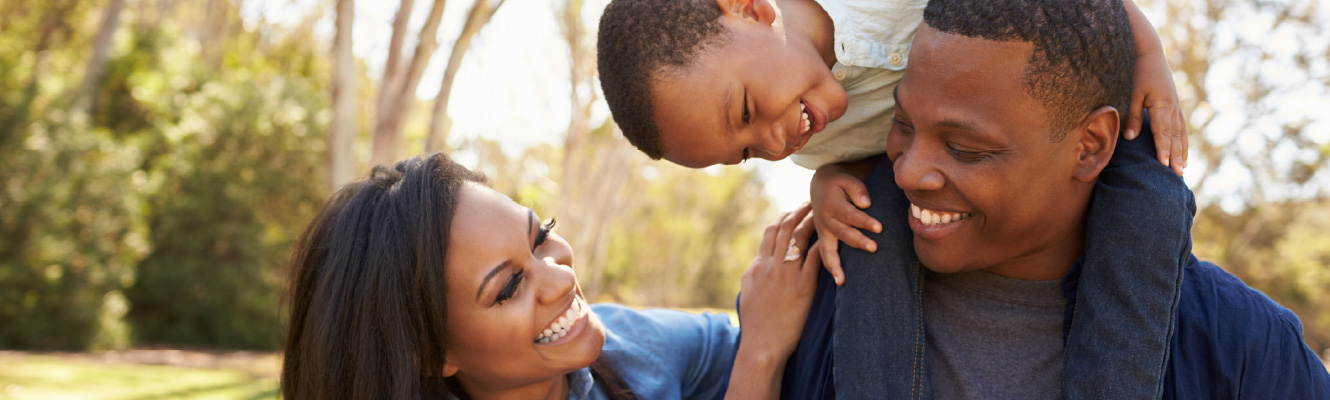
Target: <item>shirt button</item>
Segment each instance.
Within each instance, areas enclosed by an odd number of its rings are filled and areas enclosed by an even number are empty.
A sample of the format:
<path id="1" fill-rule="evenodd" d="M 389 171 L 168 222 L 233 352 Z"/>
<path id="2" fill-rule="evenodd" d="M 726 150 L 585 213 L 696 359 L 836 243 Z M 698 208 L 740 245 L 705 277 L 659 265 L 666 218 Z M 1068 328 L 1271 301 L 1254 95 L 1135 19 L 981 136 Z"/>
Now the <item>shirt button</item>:
<path id="1" fill-rule="evenodd" d="M 898 53 L 894 53 L 890 56 L 889 60 L 891 64 L 895 66 L 899 66 L 901 64 L 902 60 L 902 56 Z"/>
<path id="2" fill-rule="evenodd" d="M 836 70 L 834 73 L 835 78 L 838 80 L 843 80 L 845 76 L 845 74 L 843 70 Z"/>

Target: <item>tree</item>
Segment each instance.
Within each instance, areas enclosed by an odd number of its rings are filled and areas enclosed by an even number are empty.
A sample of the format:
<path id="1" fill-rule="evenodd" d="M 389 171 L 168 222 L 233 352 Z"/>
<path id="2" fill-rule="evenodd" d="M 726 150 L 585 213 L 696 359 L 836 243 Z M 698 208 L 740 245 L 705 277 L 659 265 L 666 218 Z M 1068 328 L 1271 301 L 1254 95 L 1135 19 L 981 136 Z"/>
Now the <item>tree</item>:
<path id="1" fill-rule="evenodd" d="M 329 191 L 334 190 L 351 181 L 355 173 L 356 166 L 353 150 L 358 124 L 357 100 L 359 95 L 358 76 L 352 51 L 354 11 L 354 0 L 336 0 L 336 30 L 333 49 L 334 59 L 334 74 L 332 95 L 333 103 L 332 123 L 329 128 L 328 147 L 329 180 L 328 185 Z"/>
<path id="2" fill-rule="evenodd" d="M 446 141 L 451 124 L 447 110 L 453 83 L 462 60 L 470 46 L 472 38 L 487 24 L 495 12 L 501 7 L 505 0 L 496 0 L 493 4 L 488 0 L 475 0 L 468 14 L 463 27 L 452 47 L 445 70 L 442 84 L 435 98 L 432 114 L 430 127 L 425 144 L 426 153 L 442 150 Z"/>
<path id="3" fill-rule="evenodd" d="M 402 71 L 393 72 L 391 81 L 385 70 L 385 79 L 381 84 L 379 108 L 376 112 L 376 122 L 373 138 L 371 164 L 390 164 L 400 158 L 403 146 L 404 122 L 413 104 L 416 88 L 436 46 L 438 29 L 445 6 L 445 0 L 435 0 L 427 20 L 417 36 L 418 40 L 413 57 L 409 63 L 404 65 L 385 65 L 385 69 L 402 68 Z M 397 28 L 405 29 L 406 24 L 402 17 L 409 17 L 409 12 L 404 15 L 400 10 L 397 16 L 399 20 L 394 22 L 394 37 L 398 36 Z M 390 49 L 390 56 L 395 51 L 400 52 L 400 49 Z"/>

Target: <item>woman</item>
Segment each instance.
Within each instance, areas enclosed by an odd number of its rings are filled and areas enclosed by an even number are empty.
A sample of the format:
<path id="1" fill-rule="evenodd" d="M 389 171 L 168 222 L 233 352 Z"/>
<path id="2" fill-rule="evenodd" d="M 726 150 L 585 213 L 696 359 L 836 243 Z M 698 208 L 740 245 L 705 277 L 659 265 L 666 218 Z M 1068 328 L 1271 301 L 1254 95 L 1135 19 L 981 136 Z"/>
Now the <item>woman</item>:
<path id="1" fill-rule="evenodd" d="M 486 186 L 484 177 L 454 163 L 442 153 L 398 162 L 394 168 L 377 167 L 367 179 L 347 185 L 333 196 L 307 228 L 294 251 L 290 281 L 291 315 L 281 385 L 286 399 L 562 398 L 717 398 L 728 391 L 727 398 L 774 398 L 779 388 L 779 373 L 797 341 L 813 294 L 818 263 L 798 256 L 812 229 L 807 207 L 786 215 L 766 230 L 760 254 L 743 277 L 742 306 L 744 341 L 738 345 L 737 330 L 723 315 L 696 315 L 670 310 L 637 311 L 616 305 L 588 306 L 573 274 L 571 247 L 530 211 Z"/>

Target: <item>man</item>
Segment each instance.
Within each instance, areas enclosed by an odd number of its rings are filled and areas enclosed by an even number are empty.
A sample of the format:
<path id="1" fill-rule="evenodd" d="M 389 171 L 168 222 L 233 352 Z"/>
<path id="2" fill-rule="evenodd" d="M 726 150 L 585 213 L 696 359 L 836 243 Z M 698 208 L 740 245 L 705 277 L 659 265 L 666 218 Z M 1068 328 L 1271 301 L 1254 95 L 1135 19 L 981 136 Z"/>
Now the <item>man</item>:
<path id="1" fill-rule="evenodd" d="M 817 387 L 817 382 L 834 381 L 834 394 L 843 398 L 879 398 L 883 380 L 909 381 L 909 398 L 1056 398 L 1062 381 L 1063 344 L 1077 314 L 1077 291 L 1086 245 L 1105 238 L 1087 235 L 1086 221 L 1096 183 L 1117 146 L 1149 146 L 1148 141 L 1117 142 L 1131 90 L 1130 29 L 1120 3 L 1109 0 L 932 0 L 913 44 L 910 68 L 895 91 L 898 108 L 887 145 L 888 159 L 865 178 L 874 200 L 868 214 L 883 221 L 906 219 L 923 272 L 911 288 L 922 307 L 920 321 L 882 320 L 896 305 L 875 301 L 877 264 L 889 263 L 895 252 L 846 249 L 841 252 L 847 275 L 854 276 L 836 294 L 835 309 L 816 299 L 809 318 L 808 332 L 834 331 L 834 339 L 814 335 L 800 343 L 801 353 L 827 356 L 791 359 L 785 377 L 785 393 L 833 393 L 831 387 Z M 1164 398 L 1330 398 L 1330 374 L 1303 342 L 1301 325 L 1294 314 L 1214 265 L 1187 258 L 1161 391 Z M 882 342 L 873 332 L 885 324 L 909 324 L 917 332 L 914 343 Z M 894 245 L 900 233 L 887 226 L 883 234 L 868 234 L 882 248 Z M 888 358 L 910 357 L 909 371 L 879 368 Z M 1122 220 L 1118 231 L 1103 235 L 1130 234 L 1148 221 Z M 888 179 L 903 191 L 909 215 L 891 200 L 900 196 Z M 1111 330 L 1087 334 L 1110 338 L 1121 335 Z M 1189 240 L 1186 236 L 1150 238 L 1161 241 Z"/>

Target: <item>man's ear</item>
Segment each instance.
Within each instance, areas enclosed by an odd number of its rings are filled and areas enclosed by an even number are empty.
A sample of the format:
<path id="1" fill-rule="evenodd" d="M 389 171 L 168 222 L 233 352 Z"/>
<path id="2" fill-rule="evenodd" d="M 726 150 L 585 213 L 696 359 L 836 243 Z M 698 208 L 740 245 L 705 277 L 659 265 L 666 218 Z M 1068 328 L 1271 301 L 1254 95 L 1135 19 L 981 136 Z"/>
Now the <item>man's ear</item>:
<path id="1" fill-rule="evenodd" d="M 1116 144 L 1120 122 L 1118 110 L 1110 106 L 1102 106 L 1089 114 L 1076 129 L 1080 132 L 1078 146 L 1079 151 L 1077 165 L 1073 175 L 1075 179 L 1082 182 L 1092 182 L 1107 165 L 1113 154 Z"/>
<path id="2" fill-rule="evenodd" d="M 768 26 L 774 23 L 776 16 L 776 11 L 774 6 L 770 0 L 716 0 L 717 5 L 721 10 L 723 17 L 741 18 L 761 23 Z"/>

